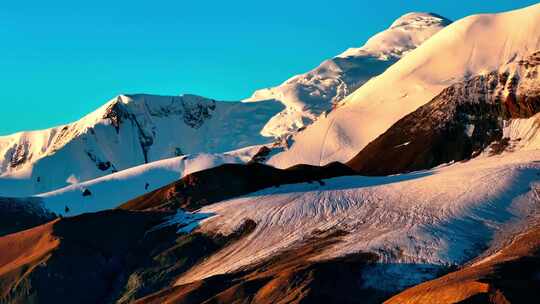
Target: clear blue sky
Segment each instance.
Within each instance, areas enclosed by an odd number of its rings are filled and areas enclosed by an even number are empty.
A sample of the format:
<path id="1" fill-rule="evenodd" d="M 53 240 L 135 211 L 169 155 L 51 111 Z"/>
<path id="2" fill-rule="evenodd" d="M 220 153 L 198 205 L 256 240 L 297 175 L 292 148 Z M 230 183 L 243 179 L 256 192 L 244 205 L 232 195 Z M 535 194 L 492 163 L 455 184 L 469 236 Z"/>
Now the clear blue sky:
<path id="1" fill-rule="evenodd" d="M 370 1 L 348 0 L 318 1 L 314 0 L 260 1 L 205 1 L 169 0 L 139 1 L 135 0 L 41 1 L 0 1 L 0 102 L 1 106 L 0 135 L 22 130 L 44 128 L 76 120 L 119 93 L 142 93 L 171 94 L 192 93 L 223 100 L 236 100 L 247 97 L 253 90 L 278 84 L 294 74 L 304 72 L 314 67 L 324 59 L 335 55 L 352 46 L 360 46 L 373 34 L 388 27 L 391 22 L 402 14 L 412 11 L 427 11 L 437 13 L 454 20 L 473 13 L 506 11 L 536 3 L 536 1 L 512 0 L 470 1 L 440 0 L 436 1 L 398 0 Z"/>

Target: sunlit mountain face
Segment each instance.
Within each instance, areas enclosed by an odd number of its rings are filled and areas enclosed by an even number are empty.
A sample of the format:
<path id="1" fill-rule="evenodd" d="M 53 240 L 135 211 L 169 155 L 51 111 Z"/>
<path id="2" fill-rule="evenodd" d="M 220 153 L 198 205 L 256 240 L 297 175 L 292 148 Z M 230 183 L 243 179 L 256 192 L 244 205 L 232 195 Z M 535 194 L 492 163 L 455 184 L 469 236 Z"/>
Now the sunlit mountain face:
<path id="1" fill-rule="evenodd" d="M 300 71 L 279 85 L 245 93 L 247 100 L 223 101 L 196 95 L 121 94 L 76 121 L 47 129 L 24 131 L 0 137 L 0 303 L 532 303 L 540 278 L 540 3 L 504 12 L 473 15 L 453 21 L 434 13 L 413 12 L 402 15 L 359 47 L 343 45 L 344 52 L 323 61 L 311 71 Z M 362 18 L 354 21 L 361 28 Z"/>

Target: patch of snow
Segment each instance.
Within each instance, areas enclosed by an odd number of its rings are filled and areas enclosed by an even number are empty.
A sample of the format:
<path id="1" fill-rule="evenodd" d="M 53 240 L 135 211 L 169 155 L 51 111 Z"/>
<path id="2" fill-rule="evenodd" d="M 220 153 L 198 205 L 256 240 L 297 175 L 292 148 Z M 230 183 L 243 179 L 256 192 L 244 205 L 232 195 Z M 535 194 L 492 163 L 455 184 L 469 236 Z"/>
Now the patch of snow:
<path id="1" fill-rule="evenodd" d="M 396 148 L 409 145 L 411 142 L 409 141 L 404 143 L 394 146 L 396 147 L 393 148 Z"/>
<path id="2" fill-rule="evenodd" d="M 167 221 L 153 228 L 151 231 L 161 229 L 168 226 L 180 226 L 176 233 L 180 233 L 178 234 L 190 233 L 199 226 L 199 222 L 214 215 L 212 214 L 196 212 L 188 212 L 181 210 L 177 210 L 174 216 L 173 216 Z"/>
<path id="3" fill-rule="evenodd" d="M 473 124 L 467 124 L 465 127 L 465 132 L 468 137 L 472 137 L 473 134 L 475 129 L 475 125 Z"/>
<path id="4" fill-rule="evenodd" d="M 72 185 L 74 184 L 78 184 L 80 182 L 78 178 L 73 174 L 69 176 L 66 180 L 66 182 Z"/>
<path id="5" fill-rule="evenodd" d="M 507 122 L 503 130 L 503 138 L 508 138 L 513 146 L 514 149 L 540 149 L 540 113 L 526 119 L 513 119 Z"/>

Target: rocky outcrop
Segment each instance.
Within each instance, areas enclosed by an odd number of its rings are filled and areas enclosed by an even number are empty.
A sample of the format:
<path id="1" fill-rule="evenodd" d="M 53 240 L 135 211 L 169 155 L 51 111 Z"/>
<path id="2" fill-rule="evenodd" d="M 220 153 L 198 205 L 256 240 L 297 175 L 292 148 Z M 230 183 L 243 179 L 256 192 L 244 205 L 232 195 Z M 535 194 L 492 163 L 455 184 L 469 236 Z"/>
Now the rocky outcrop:
<path id="1" fill-rule="evenodd" d="M 107 171 L 107 170 L 112 167 L 114 171 L 115 170 L 114 165 L 112 165 L 110 161 L 105 161 L 98 159 L 98 157 L 96 155 L 89 151 L 86 151 L 87 156 L 89 157 L 91 161 L 95 163 L 98 169 L 102 171 Z"/>
<path id="2" fill-rule="evenodd" d="M 360 173 L 366 175 L 385 175 L 431 168 L 440 164 L 455 161 L 459 161 L 473 157 L 481 152 L 494 142 L 502 140 L 504 126 L 510 119 L 531 117 L 540 111 L 540 79 L 538 74 L 540 51 L 503 71 L 495 71 L 474 77 L 446 88 L 431 101 L 398 121 L 384 133 L 369 144 L 347 164 Z"/>
<path id="3" fill-rule="evenodd" d="M 29 161 L 32 157 L 32 155 L 29 150 L 28 146 L 29 146 L 27 142 L 23 142 L 19 144 L 14 146 L 12 150 L 8 152 L 8 158 L 10 159 L 9 166 L 12 168 L 16 168 L 23 165 Z"/>
<path id="4" fill-rule="evenodd" d="M 142 98 L 142 101 L 136 106 L 129 106 L 123 101 L 122 96 L 119 96 L 116 101 L 109 105 L 103 116 L 104 119 L 108 119 L 118 135 L 122 124 L 129 123 L 136 129 L 142 153 L 144 155 L 145 163 L 148 163 L 149 159 L 148 155 L 150 147 L 153 146 L 155 134 L 148 129 L 148 117 L 142 114 L 141 108 L 146 110 L 150 117 L 166 117 L 172 115 L 181 116 L 184 123 L 194 129 L 200 128 L 204 122 L 212 117 L 213 112 L 216 108 L 216 101 L 192 95 L 186 95 L 182 97 L 170 97 L 170 103 L 157 108 L 154 104 L 150 106 L 146 104 L 145 96 L 132 95 L 127 97 L 137 99 Z"/>

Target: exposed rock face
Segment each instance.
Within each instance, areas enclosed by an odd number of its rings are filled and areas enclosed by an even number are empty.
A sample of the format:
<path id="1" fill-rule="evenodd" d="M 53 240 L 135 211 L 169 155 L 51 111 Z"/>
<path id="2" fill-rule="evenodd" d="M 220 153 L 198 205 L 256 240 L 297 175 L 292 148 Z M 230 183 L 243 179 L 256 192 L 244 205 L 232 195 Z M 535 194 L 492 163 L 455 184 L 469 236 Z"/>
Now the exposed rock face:
<path id="1" fill-rule="evenodd" d="M 178 181 L 130 201 L 120 206 L 121 209 L 134 210 L 174 210 L 180 208 L 190 210 L 195 210 L 206 205 L 273 186 L 278 187 L 283 184 L 319 181 L 323 179 L 339 176 L 354 175 L 355 171 L 343 164 L 335 162 L 324 166 L 297 165 L 286 169 L 277 169 L 273 167 L 255 162 L 245 164 L 227 164 L 189 174 Z"/>
<path id="2" fill-rule="evenodd" d="M 110 168 L 112 167 L 114 168 L 110 161 L 103 161 L 98 159 L 92 152 L 86 151 L 86 153 L 90 159 L 92 161 L 96 164 L 97 168 L 102 171 L 106 171 Z"/>
<path id="3" fill-rule="evenodd" d="M 170 103 L 159 106 L 151 105 L 147 105 L 144 95 L 141 103 L 137 107 L 129 106 L 123 101 L 121 96 L 118 97 L 116 102 L 112 103 L 104 113 L 103 118 L 110 120 L 118 135 L 120 131 L 120 126 L 124 123 L 129 123 L 136 128 L 140 146 L 146 163 L 149 161 L 148 152 L 154 141 L 155 133 L 148 129 L 148 117 L 145 115 L 140 115 L 142 110 L 148 111 L 148 116 L 163 117 L 167 117 L 173 115 L 181 116 L 184 123 L 193 129 L 198 129 L 203 125 L 205 121 L 211 118 L 216 107 L 216 101 L 192 95 L 186 95 L 182 97 L 170 97 Z"/>
<path id="4" fill-rule="evenodd" d="M 146 104 L 145 97 L 139 97 L 143 99 L 142 104 L 138 105 L 139 108 L 147 109 L 150 116 L 161 117 L 166 117 L 172 115 L 181 115 L 184 123 L 195 129 L 199 128 L 206 120 L 211 118 L 216 108 L 216 101 L 193 95 L 186 95 L 182 97 L 170 97 L 170 102 L 160 106 Z M 109 105 L 102 118 L 109 119 L 118 132 L 121 124 L 126 120 L 138 124 L 138 117 L 139 111 L 128 105 L 123 101 L 121 96 L 118 96 L 117 101 Z"/>
<path id="5" fill-rule="evenodd" d="M 212 114 L 216 107 L 214 100 L 211 100 L 211 104 L 205 105 L 199 103 L 193 104 L 195 105 L 190 105 L 184 102 L 183 104 L 184 110 L 184 122 L 188 125 L 192 127 L 197 129 L 201 127 L 205 120 L 211 118 Z"/>
<path id="6" fill-rule="evenodd" d="M 250 161 L 251 162 L 264 163 L 268 157 L 272 152 L 272 149 L 267 147 L 268 146 L 262 146 L 252 158 Z"/>
<path id="7" fill-rule="evenodd" d="M 84 189 L 83 193 L 82 191 L 82 196 L 91 196 L 92 194 L 90 190 L 88 189 Z"/>
<path id="8" fill-rule="evenodd" d="M 167 288 L 171 286 L 177 277 L 205 258 L 219 250 L 250 234 L 256 226 L 256 223 L 247 218 L 239 228 L 228 235 L 216 234 L 207 234 L 196 231 L 188 234 L 183 234 L 176 237 L 170 232 L 170 228 L 155 230 L 148 232 L 161 241 L 149 245 L 149 254 L 152 255 L 152 260 L 139 262 L 137 268 L 132 270 L 122 292 L 121 296 L 116 303 L 131 303 L 135 300 Z"/>
<path id="9" fill-rule="evenodd" d="M 10 153 L 10 160 L 9 164 L 11 168 L 16 168 L 22 165 L 23 165 L 32 158 L 32 154 L 29 151 L 27 142 L 23 142 L 18 145 L 14 146 Z"/>
<path id="10" fill-rule="evenodd" d="M 430 168 L 443 163 L 467 159 L 482 151 L 493 142 L 502 139 L 504 125 L 508 120 L 516 118 L 529 118 L 540 111 L 540 79 L 538 75 L 540 51 L 511 67 L 509 71 L 496 71 L 473 77 L 463 82 L 452 85 L 444 90 L 430 102 L 396 122 L 392 127 L 369 144 L 347 164 L 360 173 L 367 175 L 386 175 Z"/>

